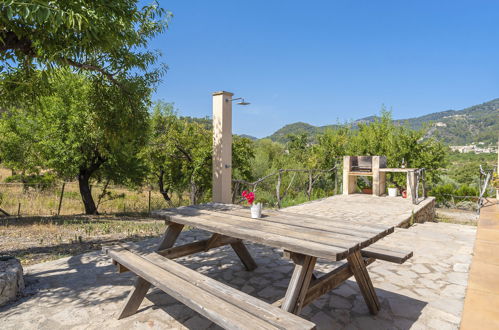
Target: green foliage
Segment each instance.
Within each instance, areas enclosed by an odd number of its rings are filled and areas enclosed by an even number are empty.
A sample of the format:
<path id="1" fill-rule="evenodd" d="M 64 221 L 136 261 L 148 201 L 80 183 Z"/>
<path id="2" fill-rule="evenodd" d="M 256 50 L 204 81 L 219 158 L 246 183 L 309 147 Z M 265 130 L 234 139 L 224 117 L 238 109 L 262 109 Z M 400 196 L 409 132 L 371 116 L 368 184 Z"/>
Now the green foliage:
<path id="1" fill-rule="evenodd" d="M 392 121 L 390 113 L 386 111 L 382 111 L 381 118 L 369 124 L 363 123 L 359 125 L 358 132 L 353 134 L 347 150 L 350 155 L 382 155 L 387 157 L 387 167 L 400 167 L 404 161 L 406 167 L 413 168 L 426 168 L 427 180 L 430 185 L 438 183 L 439 177 L 441 173 L 441 169 L 445 164 L 447 149 L 443 144 L 432 138 L 425 138 L 425 130 L 420 130 L 416 131 L 411 129 L 406 126 L 396 125 Z M 402 175 L 391 175 L 390 180 L 397 183 L 400 186 L 405 186 L 405 177 Z"/>
<path id="2" fill-rule="evenodd" d="M 418 117 L 400 120 L 393 120 L 396 125 L 406 125 L 411 128 L 417 130 L 426 129 L 428 135 L 436 138 L 440 141 L 450 145 L 464 145 L 480 141 L 485 143 L 485 145 L 496 145 L 497 141 L 497 133 L 499 130 L 499 99 L 495 99 L 488 102 L 457 111 L 453 110 L 438 112 Z M 349 125 L 337 125 L 315 126 L 301 122 L 294 123 L 286 125 L 272 134 L 269 138 L 280 143 L 287 143 L 289 135 L 307 134 L 310 141 L 315 141 L 317 136 L 329 129 L 336 129 L 341 126 L 347 126 L 353 129 L 357 129 L 359 125 L 373 122 L 380 119 L 378 116 L 371 116 L 354 121 Z M 435 126 L 437 122 L 441 125 Z"/>
<path id="3" fill-rule="evenodd" d="M 181 196 L 184 191 L 190 190 L 191 196 L 191 201 L 195 202 L 210 188 L 211 182 L 211 136 L 209 131 L 201 124 L 195 121 L 181 119 L 174 112 L 173 105 L 163 102 L 159 102 L 154 105 L 148 139 L 149 143 L 140 154 L 147 165 L 151 181 L 157 183 L 160 191 L 166 200 L 171 201 L 171 192 L 176 192 Z"/>
<path id="4" fill-rule="evenodd" d="M 137 95 L 134 99 L 122 98 L 118 92 L 120 87 L 103 83 L 102 79 L 85 75 L 72 73 L 67 70 L 62 70 L 49 79 L 51 93 L 39 95 L 36 103 L 24 102 L 25 107 L 10 107 L 2 116 L 0 122 L 0 157 L 6 160 L 6 164 L 15 169 L 35 173 L 41 168 L 50 169 L 62 179 L 66 180 L 78 177 L 80 183 L 87 186 L 90 179 L 106 178 L 116 183 L 140 183 L 141 171 L 137 156 L 139 150 L 146 142 L 144 133 L 148 124 L 148 102 L 150 90 L 143 80 L 128 80 L 129 91 L 133 88 Z M 17 155 L 16 146 L 23 150 L 22 156 Z"/>
<path id="5" fill-rule="evenodd" d="M 139 8 L 137 0 L 60 0 L 56 1 L 40 0 L 5 0 L 0 3 L 0 18 L 2 25 L 0 32 L 0 71 L 22 79 L 14 79 L 10 82 L 15 84 L 30 85 L 30 89 L 39 87 L 27 79 L 36 67 L 47 74 L 60 67 L 68 67 L 94 74 L 126 89 L 126 80 L 139 77 L 137 70 L 144 71 L 157 60 L 158 54 L 148 49 L 148 41 L 166 29 L 170 14 L 155 3 Z M 153 79 L 163 69 L 159 68 L 149 72 L 146 80 Z M 48 77 L 44 74 L 44 82 Z"/>
<path id="6" fill-rule="evenodd" d="M 237 136 L 233 136 L 232 151 L 232 169 L 233 167 L 232 176 L 236 179 L 240 179 L 248 181 L 255 179 L 253 172 L 253 164 L 255 157 L 254 143 L 251 139 L 244 137 Z"/>
<path id="7" fill-rule="evenodd" d="M 56 183 L 57 179 L 55 175 L 51 173 L 45 173 L 39 175 L 35 174 L 27 175 L 18 174 L 7 177 L 4 181 L 7 183 L 22 183 L 29 187 L 38 188 L 36 189 L 45 190 L 54 187 Z"/>
<path id="8" fill-rule="evenodd" d="M 149 181 L 157 185 L 164 198 L 169 202 L 171 201 L 171 194 L 175 192 L 181 197 L 184 192 L 189 191 L 191 204 L 208 199 L 211 191 L 212 173 L 212 136 L 211 125 L 207 125 L 206 120 L 198 120 L 188 117 L 179 117 L 173 109 L 173 105 L 161 101 L 154 104 L 147 146 L 141 152 L 142 158 L 148 167 Z M 252 160 L 254 156 L 253 142 L 246 138 L 234 136 L 233 141 L 233 177 L 239 179 L 252 180 Z"/>
<path id="9" fill-rule="evenodd" d="M 252 170 L 254 178 L 257 179 L 262 177 L 268 174 L 273 172 L 278 169 L 284 167 L 285 149 L 283 145 L 279 143 L 273 141 L 269 139 L 262 139 L 254 142 L 254 148 L 255 158 L 252 165 Z"/>

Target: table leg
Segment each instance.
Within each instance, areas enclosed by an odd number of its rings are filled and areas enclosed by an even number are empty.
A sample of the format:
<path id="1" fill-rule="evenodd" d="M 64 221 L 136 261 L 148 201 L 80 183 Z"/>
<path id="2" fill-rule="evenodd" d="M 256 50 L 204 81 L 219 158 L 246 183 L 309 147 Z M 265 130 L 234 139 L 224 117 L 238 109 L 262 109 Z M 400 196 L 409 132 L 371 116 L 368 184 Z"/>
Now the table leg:
<path id="1" fill-rule="evenodd" d="M 258 267 L 251 255 L 242 241 L 237 241 L 239 242 L 231 243 L 231 246 L 240 259 L 243 264 L 248 271 L 251 271 Z"/>
<path id="2" fill-rule="evenodd" d="M 283 302 L 281 308 L 284 310 L 295 314 L 299 314 L 302 308 L 312 278 L 313 272 L 317 258 L 303 255 L 294 255 L 292 258 L 295 263 L 295 267 Z"/>
<path id="3" fill-rule="evenodd" d="M 134 314 L 137 310 L 145 297 L 151 284 L 142 278 L 138 276 L 134 286 L 134 287 L 129 294 L 126 302 L 122 309 L 118 315 L 118 320 Z M 171 223 L 167 228 L 165 232 L 164 237 L 157 250 L 161 250 L 169 248 L 173 246 L 184 226 L 179 224 Z"/>
<path id="4" fill-rule="evenodd" d="M 373 286 L 369 275 L 363 258 L 361 255 L 360 251 L 356 251 L 347 257 L 348 263 L 368 307 L 371 314 L 376 315 L 380 308 L 380 304 Z"/>

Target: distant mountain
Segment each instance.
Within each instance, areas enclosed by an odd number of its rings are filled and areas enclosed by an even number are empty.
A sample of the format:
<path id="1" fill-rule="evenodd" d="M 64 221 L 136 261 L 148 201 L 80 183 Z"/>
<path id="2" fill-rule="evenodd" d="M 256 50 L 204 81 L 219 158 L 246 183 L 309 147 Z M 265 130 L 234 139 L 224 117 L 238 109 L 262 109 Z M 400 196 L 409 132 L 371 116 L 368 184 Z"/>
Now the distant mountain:
<path id="1" fill-rule="evenodd" d="M 499 98 L 485 103 L 460 110 L 448 110 L 408 119 L 395 120 L 396 123 L 402 124 L 406 124 L 415 129 L 419 129 L 425 125 L 429 125 L 430 127 L 428 134 L 437 138 L 443 142 L 450 145 L 466 145 L 475 142 L 483 142 L 490 145 L 497 143 L 499 132 Z M 312 137 L 324 131 L 325 129 L 338 127 L 338 125 L 315 126 L 302 122 L 295 123 L 286 125 L 268 137 L 274 141 L 285 142 L 287 134 L 294 134 L 307 133 Z M 373 122 L 378 116 L 370 116 L 353 121 L 352 126 L 354 127 L 359 123 Z"/>
<path id="2" fill-rule="evenodd" d="M 421 128 L 424 124 L 431 125 L 430 134 L 451 145 L 466 145 L 475 142 L 482 142 L 486 144 L 496 144 L 499 136 L 499 98 L 487 102 L 460 110 L 449 110 L 430 114 L 405 120 L 399 120 L 396 122 L 407 122 L 412 128 Z"/>
<path id="3" fill-rule="evenodd" d="M 257 138 L 253 136 L 245 134 L 241 134 L 238 136 L 245 138 L 247 138 L 254 141 L 255 140 L 257 140 Z"/>

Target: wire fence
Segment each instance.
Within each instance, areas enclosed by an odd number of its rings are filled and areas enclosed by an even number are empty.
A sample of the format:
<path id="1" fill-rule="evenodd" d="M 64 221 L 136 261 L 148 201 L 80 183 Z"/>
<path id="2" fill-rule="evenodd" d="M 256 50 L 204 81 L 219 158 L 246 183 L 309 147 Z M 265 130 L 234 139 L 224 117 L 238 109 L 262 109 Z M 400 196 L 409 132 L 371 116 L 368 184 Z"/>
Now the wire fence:
<path id="1" fill-rule="evenodd" d="M 233 184 L 233 194 L 232 199 L 234 203 L 243 201 L 244 199 L 239 198 L 243 189 L 247 186 L 251 191 L 256 192 L 258 188 L 267 194 L 266 202 L 278 208 L 283 207 L 283 200 L 290 195 L 296 196 L 301 193 L 305 195 L 307 200 L 311 200 L 314 197 L 326 197 L 319 194 L 326 195 L 333 195 L 338 193 L 338 179 L 337 166 L 329 169 L 279 169 L 253 182 L 249 182 L 244 180 L 232 180 Z M 321 193 L 313 195 L 314 187 L 319 187 Z M 326 174 L 331 174 L 332 178 L 326 178 Z M 331 188 L 331 180 L 334 186 Z M 286 177 L 286 173 L 291 175 Z M 273 189 L 276 193 L 271 193 Z M 273 183 L 275 181 L 275 189 Z"/>

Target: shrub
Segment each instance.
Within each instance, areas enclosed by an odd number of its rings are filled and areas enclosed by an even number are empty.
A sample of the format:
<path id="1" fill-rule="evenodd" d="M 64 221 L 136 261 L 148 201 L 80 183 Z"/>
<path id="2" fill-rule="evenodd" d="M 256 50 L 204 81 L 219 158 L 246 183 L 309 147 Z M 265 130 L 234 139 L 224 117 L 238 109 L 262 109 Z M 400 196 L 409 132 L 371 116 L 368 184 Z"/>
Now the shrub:
<path id="1" fill-rule="evenodd" d="M 5 180 L 6 183 L 21 183 L 25 186 L 25 190 L 28 187 L 34 187 L 35 189 L 44 190 L 54 187 L 56 183 L 56 178 L 53 174 L 49 173 L 39 174 L 34 174 L 26 176 L 21 174 L 18 174 L 7 177 Z"/>

